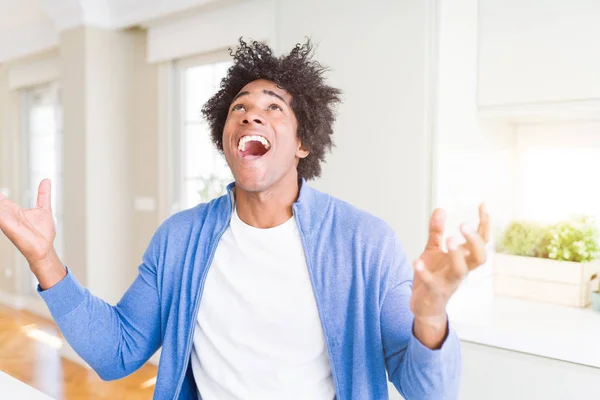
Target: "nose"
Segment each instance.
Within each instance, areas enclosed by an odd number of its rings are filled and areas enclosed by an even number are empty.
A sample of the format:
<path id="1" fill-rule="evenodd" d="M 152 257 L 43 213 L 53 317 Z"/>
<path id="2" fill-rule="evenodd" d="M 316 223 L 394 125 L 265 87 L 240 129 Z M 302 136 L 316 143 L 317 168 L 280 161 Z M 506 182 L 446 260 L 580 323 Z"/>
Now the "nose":
<path id="1" fill-rule="evenodd" d="M 244 116 L 241 123 L 244 125 L 250 125 L 253 123 L 260 125 L 264 125 L 265 121 L 264 117 L 257 112 L 256 109 L 255 109 L 248 111 Z"/>

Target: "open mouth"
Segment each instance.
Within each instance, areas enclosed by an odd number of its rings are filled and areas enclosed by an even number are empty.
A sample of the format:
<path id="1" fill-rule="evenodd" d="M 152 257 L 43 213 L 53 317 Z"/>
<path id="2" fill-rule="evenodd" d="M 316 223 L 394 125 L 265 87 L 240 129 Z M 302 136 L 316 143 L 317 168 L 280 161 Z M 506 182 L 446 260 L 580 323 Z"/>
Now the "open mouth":
<path id="1" fill-rule="evenodd" d="M 242 158 L 251 160 L 256 159 L 261 157 L 267 153 L 271 147 L 269 141 L 265 138 L 261 136 L 255 135 L 250 136 L 243 136 L 240 140 L 238 144 L 238 149 Z"/>

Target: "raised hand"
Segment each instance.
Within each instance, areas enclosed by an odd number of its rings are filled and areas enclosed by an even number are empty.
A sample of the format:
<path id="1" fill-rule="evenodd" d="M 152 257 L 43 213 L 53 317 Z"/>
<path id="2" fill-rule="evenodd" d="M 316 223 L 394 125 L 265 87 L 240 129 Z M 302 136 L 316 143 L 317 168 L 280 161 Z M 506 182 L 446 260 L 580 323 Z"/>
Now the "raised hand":
<path id="1" fill-rule="evenodd" d="M 56 232 L 51 206 L 51 180 L 45 179 L 39 185 L 36 207 L 31 209 L 22 209 L 0 193 L 0 229 L 25 257 L 34 273 L 45 268 L 51 264 L 56 264 L 57 258 L 53 244 Z"/>
<path id="2" fill-rule="evenodd" d="M 451 237 L 447 241 L 448 252 L 443 250 L 442 243 L 445 224 L 445 213 L 440 208 L 434 211 L 431 218 L 429 230 L 429 240 L 423 253 L 413 264 L 415 272 L 411 302 L 411 309 L 415 317 L 415 335 L 428 347 L 435 348 L 442 344 L 446 333 L 447 320 L 446 311 L 446 306 L 449 300 L 469 272 L 486 262 L 486 251 L 485 246 L 489 239 L 489 216 L 483 204 L 479 208 L 480 221 L 477 231 L 465 224 L 461 225 L 461 231 L 467 241 L 461 245 L 458 238 Z"/>

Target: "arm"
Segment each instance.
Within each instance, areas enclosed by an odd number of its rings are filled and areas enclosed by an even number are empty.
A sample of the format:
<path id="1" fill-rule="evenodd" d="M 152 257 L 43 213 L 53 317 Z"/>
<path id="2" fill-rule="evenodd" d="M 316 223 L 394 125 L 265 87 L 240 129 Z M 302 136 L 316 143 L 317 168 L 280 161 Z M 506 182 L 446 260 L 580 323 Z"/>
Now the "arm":
<path id="1" fill-rule="evenodd" d="M 139 275 L 118 304 L 114 307 L 94 296 L 80 285 L 64 266 L 57 256 L 53 244 L 56 232 L 51 205 L 51 182 L 47 178 L 40 183 L 36 208 L 22 209 L 0 193 L 0 229 L 24 256 L 40 284 L 38 290 L 45 301 L 63 334 L 78 354 L 94 368 L 103 379 L 116 379 L 126 376 L 140 367 L 158 348 L 161 342 L 160 319 L 160 305 L 157 287 L 157 275 L 158 256 L 164 228 L 159 228 L 143 258 L 143 262 L 139 269 Z"/>
<path id="2" fill-rule="evenodd" d="M 410 303 L 412 292 L 412 278 L 411 267 L 403 253 L 399 253 L 399 260 L 393 267 L 393 277 L 385 297 L 381 311 L 381 327 L 386 365 L 389 379 L 406 400 L 420 399 L 457 399 L 461 373 L 461 356 L 460 343 L 455 333 L 447 326 L 447 335 L 439 349 L 433 350 L 424 345 L 415 335 L 414 326 L 414 316 L 411 310 Z"/>
<path id="3" fill-rule="evenodd" d="M 489 237 L 489 216 L 483 204 L 479 208 L 480 222 L 477 232 L 463 223 L 461 230 L 466 242 L 462 245 L 457 238 L 448 238 L 447 243 L 448 252 L 441 249 L 446 217 L 442 209 L 435 210 L 430 221 L 429 239 L 424 251 L 414 265 L 414 280 L 411 273 L 412 269 L 400 244 L 396 240 L 388 257 L 391 267 L 381 310 L 382 337 L 388 370 L 391 379 L 404 396 L 410 399 L 456 399 L 458 395 L 461 364 L 460 343 L 455 333 L 450 329 L 446 312 L 446 304 L 469 272 L 483 264 L 486 259 L 485 244 Z"/>
<path id="4" fill-rule="evenodd" d="M 161 344 L 160 303 L 157 288 L 157 279 L 156 275 L 160 234 L 160 228 L 143 257 L 143 262 L 139 267 L 139 274 L 117 305 L 113 306 L 94 296 L 78 282 L 70 272 L 58 283 L 46 290 L 38 286 L 38 291 L 48 306 L 63 335 L 76 352 L 105 380 L 119 379 L 132 373 L 138 369 L 157 351 Z"/>

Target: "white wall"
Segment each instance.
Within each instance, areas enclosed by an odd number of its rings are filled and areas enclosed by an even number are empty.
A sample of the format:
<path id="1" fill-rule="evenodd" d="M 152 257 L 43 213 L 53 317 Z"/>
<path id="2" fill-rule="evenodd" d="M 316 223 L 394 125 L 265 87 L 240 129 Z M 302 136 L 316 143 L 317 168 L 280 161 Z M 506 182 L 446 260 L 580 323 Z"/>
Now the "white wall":
<path id="1" fill-rule="evenodd" d="M 499 235 L 507 222 L 514 217 L 531 194 L 527 187 L 532 178 L 522 171 L 523 164 L 517 163 L 518 150 L 529 146 L 547 143 L 549 130 L 538 126 L 518 126 L 502 121 L 480 121 L 477 109 L 478 50 L 486 44 L 478 42 L 478 0 L 449 0 L 440 2 L 438 99 L 436 138 L 436 164 L 434 205 L 444 207 L 448 213 L 449 233 L 457 234 L 457 225 L 464 220 L 476 222 L 476 209 L 478 201 L 487 200 L 492 214 L 495 235 Z M 514 352 L 463 342 L 463 362 L 464 366 L 460 400 L 539 399 L 581 399 L 594 378 L 598 377 L 598 370 Z M 561 138 L 571 138 L 575 144 L 585 136 L 590 144 L 594 129 L 592 125 L 570 126 L 560 128 L 554 125 L 555 143 Z M 465 284 L 483 288 L 473 273 Z M 553 202 L 535 197 L 538 207 Z M 482 276 L 490 272 L 491 264 L 478 271 Z M 489 291 L 479 290 L 482 297 L 492 295 Z M 471 301 L 481 301 L 477 297 Z"/>
<path id="2" fill-rule="evenodd" d="M 600 98 L 600 40 L 600 25 L 597 20 L 600 15 L 600 1 L 594 0 L 481 0 L 480 49 L 479 101 L 481 105 L 493 105 L 521 103 L 565 101 L 579 99 Z"/>
<path id="3" fill-rule="evenodd" d="M 117 302 L 134 279 L 137 272 L 136 265 L 130 265 L 133 245 L 133 172 L 131 167 L 134 99 L 133 86 L 136 73 L 133 68 L 136 46 L 135 33 L 85 28 L 85 80 L 86 169 L 85 185 L 87 206 L 86 221 L 88 288 L 96 295 L 113 304 Z"/>
<path id="4" fill-rule="evenodd" d="M 318 45 L 317 59 L 332 68 L 327 81 L 343 90 L 344 103 L 340 106 L 334 136 L 336 145 L 323 170 L 323 175 L 315 186 L 384 218 L 396 229 L 412 258 L 421 252 L 426 238 L 428 216 L 430 211 L 431 149 L 431 103 L 430 92 L 433 68 L 431 56 L 434 7 L 432 1 L 412 0 L 408 1 L 380 0 L 369 2 L 358 0 L 346 1 L 341 8 L 339 0 L 310 1 L 280 0 L 279 4 L 276 41 L 281 52 L 287 51 L 310 35 Z"/>
<path id="5" fill-rule="evenodd" d="M 478 222 L 478 205 L 484 200 L 493 214 L 496 231 L 503 226 L 512 213 L 513 173 L 514 148 L 516 140 L 513 126 L 502 122 L 479 122 L 477 111 L 478 0 L 454 0 L 441 2 L 439 17 L 439 37 L 438 92 L 435 158 L 435 189 L 434 206 L 444 208 L 448 217 L 447 223 L 449 235 L 458 235 L 460 223 L 467 222 L 475 226 Z"/>
<path id="6" fill-rule="evenodd" d="M 431 206 L 432 121 L 434 50 L 434 1 L 412 1 L 379 0 L 368 2 L 356 0 L 346 1 L 342 8 L 339 1 L 253 0 L 241 3 L 233 3 L 221 10 L 150 24 L 148 45 L 150 61 L 162 61 L 235 45 L 239 37 L 267 40 L 277 54 L 286 53 L 308 36 L 318 45 L 316 55 L 318 60 L 332 69 L 327 75 L 329 84 L 342 88 L 344 103 L 339 107 L 334 136 L 336 145 L 325 166 L 322 178 L 313 185 L 383 218 L 396 229 L 412 258 L 421 252 L 427 233 L 427 224 Z"/>
<path id="7" fill-rule="evenodd" d="M 598 24 L 590 22 L 598 15 L 597 2 L 585 1 L 563 2 L 555 1 L 455 0 L 442 1 L 440 12 L 440 63 L 436 189 L 436 203 L 456 212 L 457 217 L 468 218 L 469 208 L 481 196 L 489 201 L 496 235 L 500 233 L 508 221 L 516 217 L 549 217 L 576 209 L 581 211 L 598 209 L 593 167 L 600 159 L 599 122 L 591 122 L 514 125 L 513 119 L 480 120 L 476 106 L 545 101 L 563 101 L 600 95 L 597 68 L 600 64 L 591 31 L 598 31 Z M 588 397 L 589 387 L 597 382 L 600 372 L 596 369 L 470 343 L 463 342 L 463 359 L 464 367 L 461 400 L 498 399 L 576 399 Z M 587 149 L 568 159 L 546 154 L 535 157 L 540 148 L 562 148 L 556 153 L 565 153 L 574 148 Z"/>
<path id="8" fill-rule="evenodd" d="M 177 18 L 151 24 L 148 34 L 148 62 L 168 61 L 177 58 L 181 58 L 223 49 L 235 45 L 241 35 L 254 40 L 271 41 L 275 37 L 277 0 L 250 0 L 207 11 L 188 13 Z"/>
<path id="9" fill-rule="evenodd" d="M 136 95 L 133 91 L 137 77 L 134 69 L 136 54 L 143 45 L 144 35 L 138 32 L 111 31 L 97 28 L 78 28 L 61 35 L 60 55 L 62 99 L 64 110 L 64 186 L 63 197 L 65 212 L 64 232 L 65 253 L 63 260 L 79 280 L 96 295 L 113 304 L 121 297 L 136 275 L 137 264 L 131 264 L 134 241 L 133 216 L 134 178 L 132 140 L 136 127 L 133 102 Z"/>

